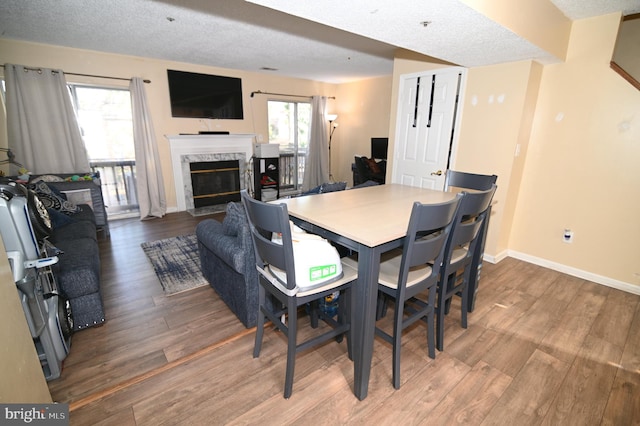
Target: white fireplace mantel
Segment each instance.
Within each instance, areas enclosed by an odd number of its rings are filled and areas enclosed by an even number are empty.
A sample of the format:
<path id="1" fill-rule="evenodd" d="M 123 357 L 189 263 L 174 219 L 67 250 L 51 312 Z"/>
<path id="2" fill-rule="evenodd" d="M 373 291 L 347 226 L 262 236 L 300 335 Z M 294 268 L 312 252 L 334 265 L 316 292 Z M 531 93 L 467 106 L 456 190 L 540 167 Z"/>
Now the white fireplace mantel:
<path id="1" fill-rule="evenodd" d="M 191 193 L 191 182 L 186 182 L 184 176 L 182 169 L 182 164 L 185 157 L 206 154 L 244 154 L 245 162 L 240 169 L 248 170 L 247 165 L 253 154 L 253 145 L 255 138 L 255 134 L 232 134 L 228 135 L 168 135 L 165 137 L 169 140 L 176 195 L 177 211 L 186 211 L 187 207 L 185 193 Z M 246 188 L 246 177 L 242 175 L 241 181 L 245 184 L 241 187 Z"/>

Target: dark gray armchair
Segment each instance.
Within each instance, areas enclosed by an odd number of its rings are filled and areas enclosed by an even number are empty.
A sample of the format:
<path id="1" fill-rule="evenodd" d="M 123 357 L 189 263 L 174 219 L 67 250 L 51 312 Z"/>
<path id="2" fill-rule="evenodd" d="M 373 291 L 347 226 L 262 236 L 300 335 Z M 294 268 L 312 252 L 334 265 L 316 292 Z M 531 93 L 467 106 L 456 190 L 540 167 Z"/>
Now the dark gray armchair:
<path id="1" fill-rule="evenodd" d="M 241 203 L 228 203 L 226 211 L 226 215 L 222 223 L 214 219 L 205 219 L 197 225 L 196 230 L 202 273 L 211 286 L 227 305 L 248 329 L 256 325 L 258 306 L 258 280 L 253 245 L 245 211 Z"/>

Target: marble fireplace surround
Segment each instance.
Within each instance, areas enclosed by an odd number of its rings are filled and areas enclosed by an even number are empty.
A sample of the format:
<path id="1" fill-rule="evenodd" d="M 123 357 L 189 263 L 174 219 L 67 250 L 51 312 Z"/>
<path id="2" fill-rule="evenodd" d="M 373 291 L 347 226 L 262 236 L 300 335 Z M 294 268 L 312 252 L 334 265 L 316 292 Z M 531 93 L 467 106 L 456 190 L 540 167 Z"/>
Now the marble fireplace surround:
<path id="1" fill-rule="evenodd" d="M 253 143 L 255 135 L 251 134 L 233 134 L 229 135 L 172 135 L 166 136 L 170 143 L 171 157 L 176 195 L 177 211 L 190 211 L 194 210 L 193 195 L 189 164 L 194 162 L 238 160 L 240 168 L 240 187 L 245 190 L 248 186 L 248 164 L 253 154 Z"/>

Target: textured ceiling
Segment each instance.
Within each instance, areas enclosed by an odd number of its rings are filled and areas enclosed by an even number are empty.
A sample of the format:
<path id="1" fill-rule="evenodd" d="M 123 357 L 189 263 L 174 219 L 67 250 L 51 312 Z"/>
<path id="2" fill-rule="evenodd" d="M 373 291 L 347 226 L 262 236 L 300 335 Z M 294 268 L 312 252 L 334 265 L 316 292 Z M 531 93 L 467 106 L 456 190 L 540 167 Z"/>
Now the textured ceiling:
<path id="1" fill-rule="evenodd" d="M 325 0 L 320 2 L 281 0 L 257 0 L 253 3 L 241 0 L 1 0 L 0 5 L 0 37 L 93 50 L 206 65 L 337 83 L 391 74 L 394 49 L 400 47 L 463 66 L 477 66 L 532 58 L 543 62 L 556 61 L 553 56 L 456 0 L 420 1 L 412 0 Z M 574 19 L 621 11 L 627 14 L 640 11 L 640 0 L 551 0 L 569 17 Z M 420 24 L 424 20 L 432 21 L 426 27 Z"/>
<path id="2" fill-rule="evenodd" d="M 283 10 L 290 14 L 352 32 L 373 39 L 381 41 L 467 67 L 486 65 L 532 58 L 546 62 L 558 61 L 546 52 L 457 0 L 445 0 L 416 2 L 416 0 L 356 0 L 325 0 L 321 2 L 293 2 L 278 0 L 248 0 L 262 5 Z M 420 23 L 429 21 L 426 27 Z"/>
<path id="3" fill-rule="evenodd" d="M 582 19 L 611 13 L 620 12 L 625 16 L 631 14 L 640 13 L 640 0 L 550 0 L 555 6 L 563 12 L 565 16 L 572 20 Z"/>

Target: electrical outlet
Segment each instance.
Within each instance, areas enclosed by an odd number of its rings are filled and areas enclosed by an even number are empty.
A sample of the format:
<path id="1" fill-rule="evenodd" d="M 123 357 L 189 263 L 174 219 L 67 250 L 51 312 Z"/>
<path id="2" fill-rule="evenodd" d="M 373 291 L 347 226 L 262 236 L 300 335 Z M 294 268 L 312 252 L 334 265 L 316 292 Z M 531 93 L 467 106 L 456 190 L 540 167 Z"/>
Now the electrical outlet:
<path id="1" fill-rule="evenodd" d="M 562 236 L 563 240 L 563 242 L 567 243 L 571 243 L 573 242 L 574 232 L 569 229 L 565 229 Z"/>

